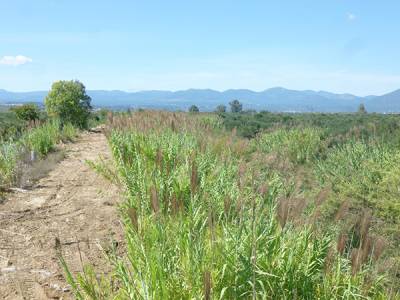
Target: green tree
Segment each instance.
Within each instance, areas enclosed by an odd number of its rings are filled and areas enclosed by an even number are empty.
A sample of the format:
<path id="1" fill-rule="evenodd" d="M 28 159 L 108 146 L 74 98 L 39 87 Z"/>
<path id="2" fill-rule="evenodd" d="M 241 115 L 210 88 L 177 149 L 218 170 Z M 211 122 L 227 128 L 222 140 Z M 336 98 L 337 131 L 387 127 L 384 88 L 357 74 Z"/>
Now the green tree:
<path id="1" fill-rule="evenodd" d="M 86 93 L 85 86 L 80 82 L 76 80 L 69 81 L 58 81 L 53 83 L 52 87 L 45 100 L 45 105 L 49 116 L 59 118 L 61 122 L 61 124 L 70 123 L 81 128 L 87 127 L 88 119 L 90 115 L 91 105 L 90 106 L 91 98 Z"/>
<path id="2" fill-rule="evenodd" d="M 26 103 L 28 104 L 23 104 L 23 105 L 12 108 L 12 110 L 16 115 L 18 119 L 25 121 L 33 121 L 39 119 L 40 115 L 40 110 L 38 106 L 36 104 L 32 103 Z"/>
<path id="3" fill-rule="evenodd" d="M 231 108 L 231 112 L 233 113 L 237 113 L 241 112 L 243 107 L 241 103 L 237 100 L 234 100 L 229 103 Z"/>
<path id="4" fill-rule="evenodd" d="M 199 108 L 195 105 L 192 105 L 191 107 L 190 105 L 189 112 L 194 113 L 198 113 L 199 112 Z"/>
<path id="5" fill-rule="evenodd" d="M 218 113 L 225 113 L 226 111 L 226 106 L 224 105 L 219 105 L 217 106 L 215 111 Z"/>
<path id="6" fill-rule="evenodd" d="M 367 112 L 365 107 L 363 103 L 361 103 L 358 108 L 358 113 L 361 114 L 366 114 Z"/>

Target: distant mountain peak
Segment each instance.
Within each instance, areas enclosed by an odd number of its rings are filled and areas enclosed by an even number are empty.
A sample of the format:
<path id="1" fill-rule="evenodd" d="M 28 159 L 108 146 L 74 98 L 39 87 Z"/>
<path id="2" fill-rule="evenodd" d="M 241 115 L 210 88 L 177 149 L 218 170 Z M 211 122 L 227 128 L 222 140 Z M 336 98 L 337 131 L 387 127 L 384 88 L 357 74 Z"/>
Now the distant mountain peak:
<path id="1" fill-rule="evenodd" d="M 301 91 L 288 89 L 281 87 L 275 87 L 258 92 L 247 89 L 230 89 L 223 91 L 218 91 L 211 89 L 190 89 L 178 91 L 170 91 L 156 90 L 132 92 L 117 90 L 88 90 L 88 94 L 92 97 L 92 105 L 97 106 L 120 108 L 132 107 L 153 108 L 175 110 L 179 109 L 186 110 L 190 105 L 194 104 L 204 111 L 213 111 L 217 105 L 222 104 L 228 105 L 231 100 L 237 99 L 243 103 L 244 109 L 302 112 L 352 112 L 356 111 L 360 103 L 364 103 L 368 112 L 400 112 L 400 89 L 381 96 L 360 97 L 347 93 L 340 94 L 324 91 L 305 90 Z M 0 88 L 0 102 L 7 103 L 42 102 L 48 91 L 22 92 L 10 92 Z"/>

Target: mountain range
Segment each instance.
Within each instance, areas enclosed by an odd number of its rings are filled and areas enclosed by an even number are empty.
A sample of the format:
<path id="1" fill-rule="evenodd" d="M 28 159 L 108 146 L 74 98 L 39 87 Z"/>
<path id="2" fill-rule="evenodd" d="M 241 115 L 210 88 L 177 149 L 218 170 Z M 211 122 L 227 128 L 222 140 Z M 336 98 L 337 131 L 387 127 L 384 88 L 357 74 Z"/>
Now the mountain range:
<path id="1" fill-rule="evenodd" d="M 360 103 L 364 104 L 368 112 L 391 113 L 400 112 L 400 89 L 380 96 L 359 97 L 351 94 L 339 94 L 322 91 L 307 90 L 303 91 L 293 90 L 277 87 L 258 92 L 245 89 L 232 89 L 221 92 L 209 89 L 191 89 L 179 91 L 151 91 L 129 92 L 117 90 L 91 90 L 87 92 L 92 99 L 92 106 L 97 107 L 105 107 L 118 109 L 135 108 L 152 108 L 172 110 L 186 110 L 193 104 L 198 106 L 201 111 L 212 111 L 220 104 L 228 105 L 231 100 L 237 99 L 242 103 L 244 109 L 293 112 L 356 112 Z M 0 104 L 11 104 L 31 102 L 42 103 L 48 91 L 20 92 L 12 92 L 0 89 Z"/>

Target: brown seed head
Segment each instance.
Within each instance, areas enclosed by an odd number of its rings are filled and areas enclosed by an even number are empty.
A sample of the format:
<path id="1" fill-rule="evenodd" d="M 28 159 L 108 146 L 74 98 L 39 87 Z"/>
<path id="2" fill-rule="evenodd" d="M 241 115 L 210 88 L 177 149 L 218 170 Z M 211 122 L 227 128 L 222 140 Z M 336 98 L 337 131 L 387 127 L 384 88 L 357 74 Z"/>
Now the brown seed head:
<path id="1" fill-rule="evenodd" d="M 212 282 L 211 275 L 210 271 L 206 271 L 204 272 L 203 287 L 204 299 L 206 300 L 210 300 L 211 298 Z"/>
<path id="2" fill-rule="evenodd" d="M 127 212 L 134 229 L 137 231 L 138 231 L 138 219 L 137 212 L 135 208 L 128 208 Z"/>
<path id="3" fill-rule="evenodd" d="M 278 203 L 277 214 L 278 220 L 280 224 L 282 229 L 285 227 L 288 218 L 289 208 L 289 200 L 286 198 L 281 198 Z"/>
<path id="4" fill-rule="evenodd" d="M 159 212 L 160 208 L 160 206 L 157 191 L 154 185 L 153 187 L 152 185 L 151 189 L 150 194 L 151 192 L 150 198 L 151 196 L 151 206 L 153 210 L 156 214 Z"/>
<path id="5" fill-rule="evenodd" d="M 346 247 L 346 245 L 348 238 L 347 234 L 343 233 L 341 233 L 338 238 L 337 245 L 337 252 L 341 254 L 341 256 L 344 252 Z"/>

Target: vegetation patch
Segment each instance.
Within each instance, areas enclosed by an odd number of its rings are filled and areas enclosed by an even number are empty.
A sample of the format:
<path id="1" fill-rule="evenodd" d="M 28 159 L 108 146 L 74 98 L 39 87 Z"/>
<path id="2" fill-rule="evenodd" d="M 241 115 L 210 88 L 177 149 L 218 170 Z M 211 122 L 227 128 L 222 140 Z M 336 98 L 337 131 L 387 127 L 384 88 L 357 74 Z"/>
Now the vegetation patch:
<path id="1" fill-rule="evenodd" d="M 61 257 L 69 281 L 77 298 L 164 299 L 296 299 L 357 299 L 361 298 L 382 299 L 387 298 L 386 281 L 375 269 L 375 262 L 382 254 L 380 243 L 369 235 L 371 215 L 365 213 L 347 238 L 337 235 L 336 226 L 327 230 L 319 225 L 319 214 L 327 194 L 324 189 L 316 198 L 303 201 L 299 196 L 306 192 L 303 187 L 287 187 L 288 180 L 280 172 L 264 165 L 267 154 L 283 149 L 283 153 L 289 155 L 294 167 L 305 166 L 310 169 L 330 151 L 319 145 L 324 141 L 321 129 L 283 130 L 265 134 L 251 144 L 231 132 L 221 130 L 219 118 L 215 116 L 157 112 L 140 112 L 128 115 L 111 116 L 107 133 L 119 182 L 124 188 L 126 199 L 121 208 L 121 215 L 125 229 L 127 251 L 121 254 L 115 247 L 106 253 L 114 269 L 113 274 L 98 276 L 92 266 L 86 266 L 82 274 L 74 277 Z M 111 174 L 103 165 L 92 162 L 92 167 L 107 174 Z"/>

